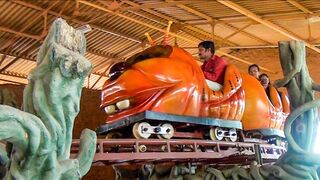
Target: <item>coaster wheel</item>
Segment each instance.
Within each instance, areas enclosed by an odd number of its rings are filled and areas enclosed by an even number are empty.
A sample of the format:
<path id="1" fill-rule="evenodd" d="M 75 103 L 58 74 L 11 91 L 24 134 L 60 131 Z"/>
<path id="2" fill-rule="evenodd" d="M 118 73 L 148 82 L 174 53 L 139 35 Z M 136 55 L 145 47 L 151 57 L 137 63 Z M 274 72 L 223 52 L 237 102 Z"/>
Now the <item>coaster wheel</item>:
<path id="1" fill-rule="evenodd" d="M 147 131 L 151 128 L 149 127 L 151 127 L 149 123 L 145 122 L 139 122 L 135 123 L 132 129 L 133 136 L 137 139 L 148 139 L 151 135 L 152 134 Z"/>
<path id="2" fill-rule="evenodd" d="M 209 134 L 211 140 L 216 140 L 221 141 L 224 137 L 224 132 L 222 128 L 220 127 L 212 127 L 211 129 L 210 127 Z"/>
<path id="3" fill-rule="evenodd" d="M 238 137 L 237 132 L 235 128 L 231 128 L 233 129 L 229 129 L 229 137 L 227 139 L 233 142 L 236 142 Z"/>
<path id="4" fill-rule="evenodd" d="M 159 139 L 171 139 L 174 135 L 174 128 L 171 124 L 167 123 L 159 125 L 162 127 L 160 128 L 164 128 L 166 129 L 166 133 L 168 134 L 159 134 L 157 135 Z"/>

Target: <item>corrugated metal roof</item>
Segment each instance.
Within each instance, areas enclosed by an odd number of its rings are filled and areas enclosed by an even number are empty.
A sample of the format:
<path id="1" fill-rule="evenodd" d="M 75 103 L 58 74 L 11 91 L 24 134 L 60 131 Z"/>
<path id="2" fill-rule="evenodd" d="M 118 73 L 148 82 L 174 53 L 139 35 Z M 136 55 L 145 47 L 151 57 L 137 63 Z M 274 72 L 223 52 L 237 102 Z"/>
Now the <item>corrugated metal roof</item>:
<path id="1" fill-rule="evenodd" d="M 208 22 L 208 17 L 212 19 L 215 24 L 214 28 L 215 40 L 218 47 L 274 46 L 281 40 L 289 40 L 288 37 L 247 17 L 235 9 L 226 6 L 218 1 L 194 0 L 165 1 L 161 0 L 99 1 L 88 0 L 84 3 L 80 1 L 50 0 L 41 1 L 32 0 L 28 1 L 0 1 L 0 55 L 0 69 L 0 83 L 16 82 L 21 83 L 27 83 L 26 76 L 36 64 L 35 60 L 37 52 L 46 32 L 53 20 L 57 17 L 61 17 L 74 27 L 79 27 L 88 23 L 92 27 L 92 31 L 85 34 L 87 39 L 87 51 L 86 56 L 93 65 L 93 72 L 85 83 L 86 87 L 100 89 L 107 78 L 106 74 L 110 65 L 116 62 L 122 61 L 149 46 L 144 33 L 148 32 L 159 44 L 162 40 L 163 33 L 158 30 L 165 30 L 169 19 L 174 21 L 172 28 L 178 38 L 170 37 L 170 44 L 177 42 L 178 46 L 183 47 L 196 57 L 197 53 L 197 44 L 202 40 L 212 39 L 212 22 Z M 287 1 L 279 0 L 264 0 L 260 1 L 244 0 L 232 1 L 249 12 L 257 15 L 263 20 L 267 20 L 291 32 L 296 36 L 312 44 L 318 43 L 320 39 L 320 1 L 312 0 L 296 1 L 302 6 L 313 13 L 307 13 Z M 112 2 L 119 2 L 119 9 L 112 9 Z M 248 65 L 239 65 L 240 69 Z M 265 65 L 262 60 L 260 65 Z"/>

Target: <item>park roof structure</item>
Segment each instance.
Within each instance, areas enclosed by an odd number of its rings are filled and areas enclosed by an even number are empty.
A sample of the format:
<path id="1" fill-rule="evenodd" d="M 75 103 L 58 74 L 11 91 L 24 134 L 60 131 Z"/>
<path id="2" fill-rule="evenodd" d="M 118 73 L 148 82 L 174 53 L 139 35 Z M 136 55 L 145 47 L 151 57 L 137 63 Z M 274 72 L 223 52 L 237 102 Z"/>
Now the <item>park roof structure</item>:
<path id="1" fill-rule="evenodd" d="M 136 0 L 54 0 L 29 0 L 25 1 L 15 0 L 0 1 L 0 84 L 8 83 L 21 84 L 27 84 L 27 76 L 32 68 L 36 66 L 36 56 L 40 46 L 46 35 L 50 25 L 56 17 L 61 17 L 74 27 L 79 28 L 90 26 L 92 30 L 85 34 L 87 39 L 87 50 L 86 57 L 93 63 L 93 70 L 85 82 L 85 87 L 93 89 L 100 89 L 107 78 L 107 72 L 112 64 L 124 60 L 149 46 L 145 33 L 148 32 L 157 44 L 162 41 L 164 33 L 169 21 L 173 22 L 170 35 L 169 44 L 184 48 L 197 58 L 197 44 L 203 40 L 214 40 L 218 49 L 217 53 L 227 58 L 229 62 L 237 65 L 241 71 L 245 72 L 249 64 L 256 63 L 273 78 L 281 77 L 282 73 L 278 57 L 277 42 L 287 40 L 304 40 L 308 50 L 307 57 L 311 59 L 308 63 L 309 67 L 315 67 L 310 70 L 311 74 L 320 73 L 319 67 L 320 39 L 320 1 L 314 0 L 262 0 L 258 1 L 248 0 L 229 1 L 225 0 Z"/>

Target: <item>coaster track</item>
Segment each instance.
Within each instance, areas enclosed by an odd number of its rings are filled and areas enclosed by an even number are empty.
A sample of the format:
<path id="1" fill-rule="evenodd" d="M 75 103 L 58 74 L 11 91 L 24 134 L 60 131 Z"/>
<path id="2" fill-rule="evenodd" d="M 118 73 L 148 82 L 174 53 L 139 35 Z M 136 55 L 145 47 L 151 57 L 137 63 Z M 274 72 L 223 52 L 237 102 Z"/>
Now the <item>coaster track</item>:
<path id="1" fill-rule="evenodd" d="M 220 165 L 224 164 L 235 165 L 248 165 L 254 160 L 261 164 L 275 162 L 280 156 L 286 152 L 286 148 L 264 143 L 232 142 L 205 140 L 177 139 L 164 140 L 160 139 L 97 139 L 97 150 L 94 159 L 93 165 L 104 165 L 121 164 L 125 165 L 132 164 L 155 163 L 173 162 L 180 163 L 190 162 L 200 164 L 213 164 Z M 75 157 L 79 149 L 79 140 L 73 140 L 71 151 L 71 157 Z"/>

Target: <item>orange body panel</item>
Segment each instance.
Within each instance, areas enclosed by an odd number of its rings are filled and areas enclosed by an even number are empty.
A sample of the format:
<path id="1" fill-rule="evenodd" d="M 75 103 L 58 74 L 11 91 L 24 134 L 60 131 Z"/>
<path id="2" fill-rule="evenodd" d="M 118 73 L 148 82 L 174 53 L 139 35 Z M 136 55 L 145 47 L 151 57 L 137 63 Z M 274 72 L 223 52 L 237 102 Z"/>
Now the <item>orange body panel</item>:
<path id="1" fill-rule="evenodd" d="M 276 91 L 272 93 L 272 99 L 275 105 L 273 106 L 267 97 L 262 86 L 256 79 L 246 74 L 241 74 L 235 66 L 229 65 L 226 70 L 224 85 L 221 91 L 213 91 L 206 85 L 204 76 L 199 66 L 191 55 L 187 52 L 180 48 L 168 46 L 156 46 L 146 50 L 127 61 L 127 66 L 122 74 L 117 79 L 106 81 L 102 91 L 102 102 L 101 107 L 113 105 L 125 99 L 129 99 L 130 103 L 130 108 L 119 111 L 107 117 L 107 123 L 147 110 L 171 114 L 201 117 L 211 117 L 238 121 L 242 120 L 244 129 L 275 128 L 280 129 L 287 114 L 283 113 L 283 109 L 281 100 Z"/>
<path id="2" fill-rule="evenodd" d="M 242 74 L 243 80 L 242 86 L 245 91 L 246 100 L 245 109 L 242 120 L 243 128 L 246 130 L 252 130 L 266 128 L 283 129 L 283 125 L 285 120 L 289 113 L 289 102 L 288 98 L 284 93 L 281 99 L 276 89 L 272 86 L 270 86 L 270 100 L 268 97 L 264 89 L 258 80 L 251 76 L 246 74 Z"/>

